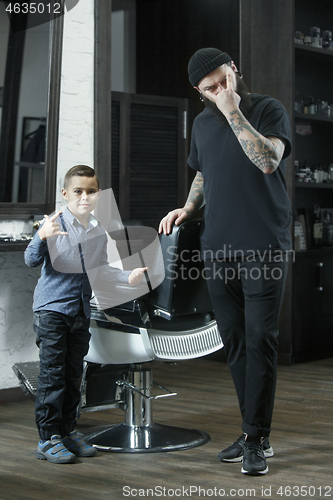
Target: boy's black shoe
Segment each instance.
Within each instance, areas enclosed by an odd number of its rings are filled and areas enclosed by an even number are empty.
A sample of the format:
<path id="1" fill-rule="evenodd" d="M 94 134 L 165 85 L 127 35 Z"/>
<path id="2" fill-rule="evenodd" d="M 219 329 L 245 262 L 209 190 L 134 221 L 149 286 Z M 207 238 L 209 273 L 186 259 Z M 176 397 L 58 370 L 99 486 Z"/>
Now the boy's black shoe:
<path id="1" fill-rule="evenodd" d="M 79 457 L 91 457 L 96 455 L 97 450 L 93 447 L 85 442 L 82 434 L 77 433 L 76 431 L 72 431 L 69 435 L 62 439 L 64 446 L 72 453 Z"/>
<path id="2" fill-rule="evenodd" d="M 252 475 L 262 475 L 268 473 L 268 468 L 265 457 L 262 443 L 250 442 L 245 441 L 243 445 L 243 456 L 242 467 L 241 472 L 245 474 Z"/>
<path id="3" fill-rule="evenodd" d="M 219 452 L 218 457 L 221 461 L 230 462 L 241 462 L 243 457 L 243 446 L 245 439 L 246 434 L 244 433 L 229 447 Z M 263 446 L 264 454 L 266 458 L 272 457 L 274 454 L 273 448 L 270 445 L 268 438 L 263 438 Z"/>

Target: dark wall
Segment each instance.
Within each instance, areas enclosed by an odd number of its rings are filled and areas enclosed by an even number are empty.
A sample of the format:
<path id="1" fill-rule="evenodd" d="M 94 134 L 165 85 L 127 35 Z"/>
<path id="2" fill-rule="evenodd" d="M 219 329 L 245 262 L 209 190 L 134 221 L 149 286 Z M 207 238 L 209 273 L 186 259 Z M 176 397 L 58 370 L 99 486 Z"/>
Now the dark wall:
<path id="1" fill-rule="evenodd" d="M 194 117 L 202 111 L 203 105 L 199 99 L 199 94 L 191 86 L 188 79 L 187 67 L 190 57 L 199 49 L 205 47 L 216 47 L 228 53 L 238 66 L 240 55 L 239 29 L 240 10 L 238 0 L 137 0 L 136 7 L 137 24 L 136 29 L 137 45 L 137 93 L 171 97 L 189 98 L 188 132 L 191 129 Z M 188 167 L 188 181 L 191 182 L 195 174 L 193 170 Z"/>
<path id="2" fill-rule="evenodd" d="M 188 80 L 187 67 L 190 58 L 195 51 L 203 47 L 216 47 L 229 53 L 237 65 L 239 61 L 239 1 L 232 0 L 137 0 L 137 93 L 165 96 L 193 98 L 197 99 L 196 91 L 192 89 Z"/>

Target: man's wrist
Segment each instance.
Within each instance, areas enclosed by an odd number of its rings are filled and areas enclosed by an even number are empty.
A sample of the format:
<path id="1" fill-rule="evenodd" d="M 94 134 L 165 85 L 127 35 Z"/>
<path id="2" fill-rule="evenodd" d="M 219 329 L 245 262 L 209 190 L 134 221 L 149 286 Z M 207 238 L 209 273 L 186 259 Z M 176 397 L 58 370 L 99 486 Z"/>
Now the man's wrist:
<path id="1" fill-rule="evenodd" d="M 195 204 L 192 202 L 188 202 L 188 204 L 187 202 L 183 208 L 184 212 L 185 210 L 190 217 L 192 214 L 195 210 Z"/>
<path id="2" fill-rule="evenodd" d="M 238 107 L 237 109 L 233 109 L 227 112 L 225 116 L 229 123 L 238 116 L 240 118 L 242 118 L 242 114 Z"/>

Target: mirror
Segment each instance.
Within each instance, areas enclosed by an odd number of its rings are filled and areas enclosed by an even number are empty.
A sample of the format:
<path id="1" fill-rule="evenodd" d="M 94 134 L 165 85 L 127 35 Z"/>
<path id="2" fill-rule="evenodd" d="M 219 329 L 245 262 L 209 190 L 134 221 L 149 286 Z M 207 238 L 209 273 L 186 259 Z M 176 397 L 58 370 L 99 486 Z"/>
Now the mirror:
<path id="1" fill-rule="evenodd" d="M 60 83 L 63 16 L 54 17 L 51 21 L 37 23 L 33 14 L 23 14 L 10 19 L 6 11 L 7 2 L 0 0 L 0 123 L 1 127 L 0 142 L 0 165 L 3 181 L 0 185 L 0 218 L 19 219 L 26 219 L 37 215 L 51 212 L 54 207 L 54 192 L 57 157 L 57 145 Z"/>

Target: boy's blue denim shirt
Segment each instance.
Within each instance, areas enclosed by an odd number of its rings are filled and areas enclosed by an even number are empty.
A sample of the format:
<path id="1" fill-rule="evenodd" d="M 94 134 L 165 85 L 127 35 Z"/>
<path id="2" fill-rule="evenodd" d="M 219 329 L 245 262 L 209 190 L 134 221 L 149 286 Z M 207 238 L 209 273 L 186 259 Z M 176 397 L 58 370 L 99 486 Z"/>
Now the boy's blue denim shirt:
<path id="1" fill-rule="evenodd" d="M 104 229 L 94 217 L 90 216 L 87 228 L 82 225 L 70 211 L 66 208 L 57 220 L 62 230 L 68 232 L 68 235 L 52 237 L 46 241 L 41 240 L 37 232 L 25 251 L 24 258 L 27 265 L 31 267 L 36 267 L 43 264 L 40 277 L 34 292 L 33 311 L 36 312 L 45 310 L 54 311 L 75 317 L 78 313 L 82 305 L 85 317 L 90 318 L 90 301 L 92 293 L 91 282 L 93 276 L 113 282 L 128 283 L 128 277 L 131 271 L 123 271 L 109 265 L 107 257 L 107 237 Z M 89 271 L 89 279 L 86 272 Z"/>

